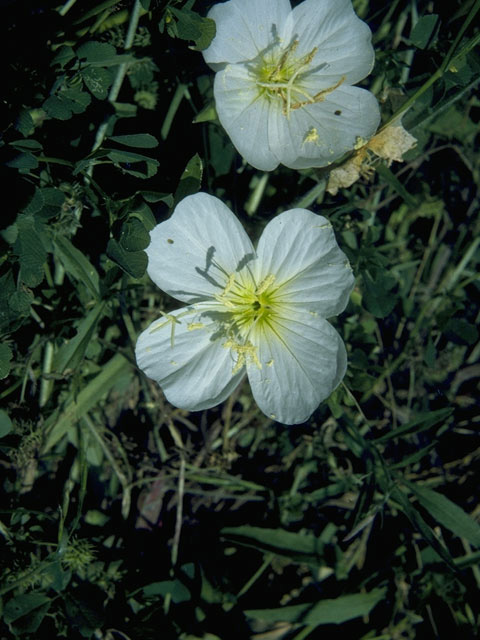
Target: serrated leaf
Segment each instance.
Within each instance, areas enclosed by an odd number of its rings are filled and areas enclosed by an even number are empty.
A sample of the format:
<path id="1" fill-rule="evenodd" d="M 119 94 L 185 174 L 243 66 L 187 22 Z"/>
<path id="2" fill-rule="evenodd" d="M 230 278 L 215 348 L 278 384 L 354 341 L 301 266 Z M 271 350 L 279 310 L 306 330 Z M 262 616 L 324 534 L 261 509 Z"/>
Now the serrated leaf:
<path id="1" fill-rule="evenodd" d="M 141 191 L 139 192 L 146 201 L 152 203 L 163 202 L 169 207 L 173 207 L 174 201 L 173 194 L 169 193 L 164 193 L 152 191 Z"/>
<path id="2" fill-rule="evenodd" d="M 24 315 L 28 315 L 30 310 L 30 306 L 33 300 L 33 296 L 26 291 L 22 290 L 18 291 L 14 291 L 10 296 L 8 300 L 8 305 L 11 310 L 14 314 Z"/>
<path id="3" fill-rule="evenodd" d="M 79 89 L 65 89 L 58 94 L 51 96 L 43 103 L 43 107 L 50 117 L 61 120 L 67 120 L 71 118 L 73 113 L 78 114 L 84 112 L 91 102 L 91 98 L 89 94 Z"/>
<path id="4" fill-rule="evenodd" d="M 33 139 L 26 139 L 24 140 L 17 140 L 9 143 L 9 145 L 16 149 L 20 151 L 39 151 L 43 149 L 42 144 L 37 141 Z"/>
<path id="5" fill-rule="evenodd" d="M 25 136 L 28 136 L 32 134 L 34 129 L 34 123 L 29 111 L 24 109 L 19 115 L 15 123 L 15 129 Z"/>
<path id="6" fill-rule="evenodd" d="M 138 218 L 130 217 L 122 226 L 119 242 L 122 247 L 129 252 L 142 251 L 150 244 L 150 236 L 144 225 Z"/>
<path id="7" fill-rule="evenodd" d="M 130 174 L 143 179 L 152 177 L 158 171 L 159 162 L 152 158 L 131 152 L 116 150 L 108 150 L 107 157 L 119 168 L 123 171 Z M 135 164 L 135 168 L 131 167 Z"/>
<path id="8" fill-rule="evenodd" d="M 2 343 L 0 345 L 0 379 L 4 379 L 9 375 L 11 367 L 11 360 L 13 356 L 11 349 L 8 344 Z M 0 429 L 1 432 L 1 426 Z"/>
<path id="9" fill-rule="evenodd" d="M 35 187 L 35 191 L 32 197 L 28 203 L 22 211 L 27 215 L 33 215 L 37 213 L 41 210 L 44 205 L 44 198 L 42 193 L 42 189 Z"/>
<path id="10" fill-rule="evenodd" d="M 110 44 L 95 41 L 91 41 L 83 44 L 76 50 L 76 54 L 79 59 L 84 59 L 89 63 L 101 63 L 111 58 L 116 55 L 116 50 L 114 46 Z"/>
<path id="11" fill-rule="evenodd" d="M 419 484 L 408 482 L 407 485 L 417 498 L 419 502 L 432 516 L 436 520 L 442 525 L 458 536 L 467 540 L 473 545 L 480 547 L 480 525 L 461 508 L 450 500 L 445 496 Z"/>
<path id="12" fill-rule="evenodd" d="M 63 120 L 69 120 L 72 116 L 72 111 L 67 103 L 56 96 L 51 96 L 43 103 L 43 107 L 49 116 L 56 119 Z"/>
<path id="13" fill-rule="evenodd" d="M 29 614 L 36 609 L 50 602 L 50 598 L 42 594 L 36 593 L 27 593 L 18 595 L 8 601 L 5 605 L 3 612 L 3 616 L 6 623 L 10 624 L 16 621 L 20 618 Z"/>
<path id="14" fill-rule="evenodd" d="M 147 254 L 143 251 L 136 251 L 132 252 L 125 250 L 116 240 L 112 239 L 108 242 L 107 249 L 107 256 L 129 275 L 135 278 L 141 278 L 144 274 L 146 270 L 148 262 Z"/>
<path id="15" fill-rule="evenodd" d="M 410 40 L 414 46 L 420 49 L 425 49 L 427 46 L 437 25 L 439 18 L 438 14 L 430 14 L 422 17 L 418 20 L 410 35 Z"/>
<path id="16" fill-rule="evenodd" d="M 174 7 L 169 7 L 169 11 L 177 18 L 176 29 L 178 37 L 185 40 L 193 40 L 196 44 L 196 49 L 201 50 L 208 48 L 216 33 L 216 26 L 214 20 L 202 17 L 198 14 L 188 9 L 184 8 L 180 10 Z"/>
<path id="17" fill-rule="evenodd" d="M 470 323 L 464 318 L 450 318 L 445 325 L 443 329 L 443 332 L 449 340 L 460 344 L 473 345 L 478 341 L 479 334 L 476 326 Z"/>
<path id="18" fill-rule="evenodd" d="M 325 599 L 312 603 L 289 606 L 273 609 L 248 610 L 244 612 L 248 617 L 258 619 L 266 623 L 281 622 L 300 623 L 304 625 L 311 625 L 340 624 L 350 620 L 368 615 L 373 609 L 385 596 L 386 589 L 375 589 L 370 592 L 343 596 L 333 599 Z"/>
<path id="19" fill-rule="evenodd" d="M 88 67 L 82 71 L 82 77 L 87 87 L 96 98 L 100 100 L 104 100 L 107 98 L 109 89 L 113 81 L 113 77 L 110 70 L 99 67 L 96 68 L 92 67 Z"/>
<path id="20" fill-rule="evenodd" d="M 39 217 L 46 220 L 60 214 L 66 197 L 65 193 L 59 189 L 52 187 L 44 187 L 41 191 L 44 203 L 41 209 L 38 213 Z"/>
<path id="21" fill-rule="evenodd" d="M 13 427 L 12 421 L 8 415 L 5 411 L 0 409 L 0 438 L 5 436 L 12 431 Z M 8 346 L 6 345 L 0 345 L 0 351 L 1 347 Z M 2 357 L 0 353 L 0 358 Z"/>
<path id="22" fill-rule="evenodd" d="M 78 282 L 84 285 L 96 299 L 100 299 L 99 276 L 95 268 L 84 254 L 80 251 L 66 238 L 59 235 L 54 239 L 54 253 L 64 267 L 67 274 L 71 276 Z"/>
<path id="23" fill-rule="evenodd" d="M 148 233 L 155 227 L 157 223 L 155 218 L 149 206 L 144 202 L 142 202 L 136 205 L 131 214 L 131 216 L 139 219 L 143 224 Z"/>
<path id="24" fill-rule="evenodd" d="M 56 55 L 50 64 L 53 66 L 57 64 L 63 67 L 70 61 L 75 58 L 75 53 L 72 47 L 65 45 L 58 50 Z"/>
<path id="25" fill-rule="evenodd" d="M 72 112 L 76 114 L 83 113 L 90 104 L 92 99 L 88 93 L 77 88 L 72 88 L 63 90 L 59 95 L 61 99 L 69 102 Z"/>
<path id="26" fill-rule="evenodd" d="M 367 270 L 362 275 L 364 284 L 363 303 L 365 308 L 376 317 L 380 318 L 384 318 L 392 311 L 396 304 L 397 298 L 391 291 L 396 283 L 395 279 L 386 272 L 378 272 L 374 279 Z"/>
<path id="27" fill-rule="evenodd" d="M 36 169 L 39 165 L 37 158 L 33 154 L 29 152 L 20 153 L 6 163 L 8 167 L 22 170 L 32 169 Z"/>
<path id="28" fill-rule="evenodd" d="M 35 223 L 35 219 L 31 216 L 20 214 L 17 218 L 18 236 L 14 246 L 14 252 L 19 257 L 20 263 L 20 272 L 21 278 L 26 285 L 31 287 L 35 287 L 43 280 L 44 274 L 44 264 L 48 256 L 39 236 L 39 230 Z"/>
<path id="29" fill-rule="evenodd" d="M 133 134 L 127 135 L 112 136 L 108 139 L 121 144 L 129 147 L 144 148 L 154 148 L 158 146 L 159 142 L 153 135 L 149 134 Z"/>

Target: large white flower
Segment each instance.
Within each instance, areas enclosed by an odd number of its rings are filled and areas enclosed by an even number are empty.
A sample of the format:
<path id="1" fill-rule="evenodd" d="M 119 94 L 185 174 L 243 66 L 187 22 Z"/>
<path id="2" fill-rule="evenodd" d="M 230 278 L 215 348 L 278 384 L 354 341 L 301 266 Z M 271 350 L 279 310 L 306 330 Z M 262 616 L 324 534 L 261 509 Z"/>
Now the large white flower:
<path id="1" fill-rule="evenodd" d="M 374 60 L 370 28 L 354 14 L 350 0 L 306 0 L 292 10 L 289 0 L 231 0 L 214 6 L 207 15 L 216 21 L 217 32 L 210 46 L 203 53 L 206 61 L 216 72 L 214 92 L 218 117 L 240 154 L 254 167 L 266 171 L 275 169 L 280 163 L 295 169 L 327 166 L 354 147 L 359 139 L 367 139 L 375 133 L 380 120 L 378 104 L 372 93 L 353 86 L 370 73 Z"/>
<path id="2" fill-rule="evenodd" d="M 223 401 L 239 383 L 246 370 L 256 403 L 267 416 L 286 424 L 305 422 L 315 409 L 336 387 L 344 376 L 346 365 L 345 347 L 337 332 L 325 319 L 343 312 L 353 286 L 354 278 L 346 256 L 337 245 L 331 225 L 325 218 L 303 209 L 293 209 L 278 215 L 264 229 L 256 250 L 235 215 L 218 198 L 202 193 L 184 198 L 169 220 L 158 225 L 151 231 L 151 243 L 147 249 L 149 275 L 162 290 L 188 305 L 152 323 L 139 337 L 136 349 L 137 364 L 148 376 L 159 383 L 169 401 L 175 406 L 190 410 L 207 409 Z"/>

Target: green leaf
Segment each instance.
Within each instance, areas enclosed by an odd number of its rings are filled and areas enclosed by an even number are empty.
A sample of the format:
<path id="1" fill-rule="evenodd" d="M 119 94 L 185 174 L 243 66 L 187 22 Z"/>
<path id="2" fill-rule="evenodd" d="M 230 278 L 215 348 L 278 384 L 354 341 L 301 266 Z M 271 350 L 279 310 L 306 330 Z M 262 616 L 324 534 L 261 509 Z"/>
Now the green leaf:
<path id="1" fill-rule="evenodd" d="M 174 203 L 174 199 L 173 194 L 169 193 L 164 193 L 152 191 L 139 191 L 140 195 L 146 200 L 146 202 L 152 203 L 163 202 L 169 207 L 173 207 Z"/>
<path id="2" fill-rule="evenodd" d="M 135 278 L 141 278 L 144 274 L 146 270 L 148 262 L 147 254 L 143 251 L 126 251 L 116 240 L 112 239 L 108 242 L 107 249 L 107 253 L 108 257 L 125 271 L 129 275 Z"/>
<path id="3" fill-rule="evenodd" d="M 462 509 L 443 495 L 418 484 L 410 482 L 405 482 L 417 498 L 420 504 L 442 525 L 458 536 L 465 539 L 473 545 L 480 547 L 480 525 Z"/>
<path id="4" fill-rule="evenodd" d="M 200 189 L 203 171 L 203 167 L 201 159 L 199 155 L 195 154 L 188 163 L 180 179 L 180 181 L 174 196 L 175 205 L 187 196 L 196 193 Z"/>
<path id="5" fill-rule="evenodd" d="M 6 624 L 10 624 L 18 620 L 22 617 L 32 613 L 36 609 L 50 603 L 50 599 L 45 595 L 38 593 L 29 593 L 25 594 L 21 594 L 9 600 L 5 605 L 3 612 L 3 617 Z"/>
<path id="6" fill-rule="evenodd" d="M 323 546 L 320 540 L 312 534 L 303 534 L 290 532 L 280 529 L 273 529 L 250 526 L 247 525 L 238 527 L 223 528 L 220 533 L 228 539 L 247 546 L 253 546 L 260 549 L 303 561 L 318 561 Z"/>
<path id="7" fill-rule="evenodd" d="M 56 96 L 51 96 L 43 103 L 43 107 L 49 116 L 56 119 L 63 120 L 69 120 L 72 116 L 72 111 L 68 104 Z"/>
<path id="8" fill-rule="evenodd" d="M 77 396 L 71 395 L 60 413 L 54 412 L 47 420 L 44 425 L 44 432 L 47 437 L 42 451 L 48 452 L 67 432 L 81 418 L 98 404 L 102 399 L 120 380 L 124 380 L 126 375 L 131 376 L 131 371 L 128 361 L 120 354 L 116 354 L 112 359 L 103 365 L 99 374 L 84 386 Z"/>
<path id="9" fill-rule="evenodd" d="M 147 597 L 160 596 L 164 597 L 170 595 L 173 602 L 178 603 L 190 601 L 191 595 L 188 589 L 178 580 L 170 580 L 166 581 L 152 583 L 143 587 L 143 594 Z"/>
<path id="10" fill-rule="evenodd" d="M 144 202 L 139 202 L 132 211 L 131 216 L 137 218 L 142 222 L 145 229 L 149 232 L 155 227 L 157 223 L 155 218 L 152 212 L 150 207 Z"/>
<path id="11" fill-rule="evenodd" d="M 63 68 L 69 62 L 75 58 L 75 53 L 72 47 L 64 45 L 58 51 L 51 63 L 52 67 L 56 64 L 60 65 Z"/>
<path id="12" fill-rule="evenodd" d="M 87 87 L 96 98 L 100 100 L 104 100 L 107 98 L 109 89 L 113 81 L 113 75 L 108 69 L 100 68 L 88 67 L 82 71 L 82 77 Z"/>
<path id="13" fill-rule="evenodd" d="M 396 280 L 385 271 L 379 271 L 374 279 L 367 270 L 362 273 L 364 285 L 363 300 L 364 307 L 376 317 L 381 318 L 385 317 L 392 311 L 395 306 L 397 298 L 391 291 L 396 284 Z"/>
<path id="14" fill-rule="evenodd" d="M 20 151 L 40 151 L 43 149 L 43 145 L 37 141 L 32 139 L 27 139 L 23 140 L 18 140 L 9 143 L 9 145 Z"/>
<path id="15" fill-rule="evenodd" d="M 400 427 L 389 431 L 375 440 L 377 442 L 384 442 L 394 438 L 400 437 L 409 434 L 418 434 L 440 423 L 443 423 L 453 413 L 454 409 L 450 407 L 421 413 L 413 420 L 406 423 Z"/>
<path id="16" fill-rule="evenodd" d="M 464 318 L 450 318 L 443 328 L 443 332 L 450 340 L 461 344 L 472 345 L 478 341 L 479 334 L 476 326 L 470 323 Z"/>
<path id="17" fill-rule="evenodd" d="M 95 268 L 84 254 L 80 251 L 65 237 L 58 235 L 54 240 L 54 253 L 64 267 L 67 274 L 72 277 L 78 282 L 84 285 L 97 300 L 100 298 L 99 276 Z"/>
<path id="18" fill-rule="evenodd" d="M 41 209 L 38 213 L 38 216 L 42 219 L 47 220 L 60 214 L 66 198 L 65 193 L 59 189 L 52 187 L 46 187 L 41 189 L 41 194 L 44 203 Z"/>
<path id="19" fill-rule="evenodd" d="M 422 535 L 426 541 L 438 554 L 447 564 L 451 569 L 455 570 L 453 559 L 449 552 L 436 536 L 432 530 L 423 519 L 415 507 L 410 502 L 403 490 L 397 488 L 393 488 L 390 494 L 392 499 L 396 501 L 406 516 Z"/>
<path id="20" fill-rule="evenodd" d="M 88 63 L 99 63 L 104 64 L 108 62 L 112 57 L 116 56 L 116 48 L 111 44 L 94 41 L 89 41 L 77 48 L 76 54 L 79 59 L 84 59 Z"/>
<path id="21" fill-rule="evenodd" d="M 35 219 L 31 216 L 20 214 L 17 218 L 18 236 L 14 246 L 14 252 L 20 259 L 21 278 L 27 286 L 34 287 L 42 282 L 44 275 L 44 266 L 47 256 L 46 251 L 39 236 L 39 228 L 35 223 Z"/>
<path id="22" fill-rule="evenodd" d="M 182 39 L 195 41 L 196 45 L 195 50 L 202 50 L 208 47 L 215 36 L 216 32 L 216 26 L 214 20 L 202 17 L 196 13 L 188 9 L 184 8 L 180 10 L 174 7 L 170 7 L 169 10 L 177 19 L 176 28 L 176 36 Z"/>
<path id="23" fill-rule="evenodd" d="M 130 135 L 126 135 L 112 136 L 108 139 L 121 144 L 129 147 L 144 148 L 153 148 L 157 147 L 159 143 L 157 139 L 153 135 L 149 134 L 132 134 Z"/>
<path id="24" fill-rule="evenodd" d="M 109 149 L 107 155 L 108 158 L 113 162 L 115 166 L 121 169 L 122 171 L 143 179 L 149 178 L 157 173 L 159 162 L 152 158 L 131 152 L 126 151 L 114 150 Z M 131 165 L 136 165 L 134 170 Z"/>
<path id="25" fill-rule="evenodd" d="M 411 209 L 417 208 L 418 204 L 414 197 L 411 195 L 391 170 L 391 169 L 384 164 L 380 163 L 376 165 L 376 170 L 379 176 L 400 196 Z"/>
<path id="26" fill-rule="evenodd" d="M 44 205 L 44 197 L 41 189 L 35 186 L 35 191 L 33 195 L 28 204 L 24 207 L 23 212 L 28 215 L 32 215 L 37 213 L 41 210 Z"/>
<path id="27" fill-rule="evenodd" d="M 410 40 L 414 46 L 420 49 L 425 49 L 428 45 L 439 20 L 439 16 L 436 14 L 429 14 L 431 15 L 426 15 L 420 18 L 413 29 L 410 35 Z"/>
<path id="28" fill-rule="evenodd" d="M 8 300 L 8 305 L 15 315 L 28 315 L 30 311 L 30 307 L 33 300 L 33 295 L 29 292 L 22 290 L 14 291 L 10 296 Z"/>
<path id="29" fill-rule="evenodd" d="M 150 244 L 150 235 L 141 221 L 135 217 L 130 217 L 122 226 L 119 242 L 122 247 L 129 252 L 142 251 Z"/>
<path id="30" fill-rule="evenodd" d="M 20 112 L 15 123 L 15 127 L 22 135 L 27 136 L 31 135 L 34 130 L 34 123 L 29 111 L 28 110 L 24 110 Z"/>
<path id="31" fill-rule="evenodd" d="M 62 375 L 67 370 L 76 370 L 84 358 L 93 336 L 97 325 L 103 315 L 105 308 L 105 302 L 95 306 L 80 323 L 76 334 L 72 339 L 65 342 L 56 354 L 54 362 L 54 370 Z"/>
<path id="32" fill-rule="evenodd" d="M 353 619 L 369 615 L 373 608 L 385 597 L 386 589 L 375 589 L 367 593 L 341 596 L 334 599 L 325 599 L 309 604 L 303 604 L 271 609 L 248 610 L 244 612 L 248 617 L 257 619 L 267 623 L 282 622 L 299 623 L 307 625 L 340 624 Z"/>
<path id="33" fill-rule="evenodd" d="M 8 415 L 4 410 L 0 409 L 0 439 L 12 431 L 13 427 L 12 421 Z M 0 345 L 0 352 L 2 347 L 7 345 Z M 0 354 L 0 358 L 2 357 Z"/>
<path id="34" fill-rule="evenodd" d="M 28 170 L 32 169 L 36 169 L 38 166 L 38 160 L 33 154 L 29 152 L 20 153 L 6 163 L 7 166 L 11 168 Z"/>
<path id="35" fill-rule="evenodd" d="M 64 89 L 56 95 L 51 96 L 43 103 L 43 107 L 50 117 L 61 120 L 67 120 L 71 118 L 74 113 L 77 114 L 84 112 L 91 102 L 91 98 L 89 94 L 77 88 L 73 89 Z"/>
<path id="36" fill-rule="evenodd" d="M 4 379 L 9 375 L 11 367 L 11 362 L 13 355 L 11 348 L 6 343 L 0 343 L 0 379 Z"/>

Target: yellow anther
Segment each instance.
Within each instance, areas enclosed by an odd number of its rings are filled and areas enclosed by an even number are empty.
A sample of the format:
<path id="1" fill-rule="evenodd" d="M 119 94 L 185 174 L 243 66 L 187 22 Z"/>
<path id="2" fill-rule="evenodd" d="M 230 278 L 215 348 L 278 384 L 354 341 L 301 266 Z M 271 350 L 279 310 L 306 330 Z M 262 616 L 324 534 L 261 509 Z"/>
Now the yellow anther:
<path id="1" fill-rule="evenodd" d="M 270 274 L 260 282 L 260 283 L 256 288 L 255 293 L 257 296 L 262 294 L 263 293 L 272 285 L 275 280 L 275 276 L 272 274 Z"/>
<path id="2" fill-rule="evenodd" d="M 303 140 L 303 144 L 308 143 L 318 143 L 319 137 L 317 129 L 315 127 L 311 127 L 307 132 Z"/>
<path id="3" fill-rule="evenodd" d="M 260 370 L 262 367 L 257 354 L 257 348 L 249 342 L 245 344 L 240 344 L 233 339 L 229 339 L 222 345 L 226 348 L 228 348 L 236 354 L 237 358 L 236 362 L 232 371 L 232 375 L 238 373 L 246 363 L 249 357 Z"/>
<path id="4" fill-rule="evenodd" d="M 201 329 L 205 328 L 205 324 L 200 322 L 192 322 L 187 325 L 187 328 L 189 331 Z"/>
<path id="5" fill-rule="evenodd" d="M 221 295 L 224 296 L 228 294 L 234 285 L 235 283 L 235 273 L 232 273 L 229 277 L 227 281 L 226 285 Z"/>

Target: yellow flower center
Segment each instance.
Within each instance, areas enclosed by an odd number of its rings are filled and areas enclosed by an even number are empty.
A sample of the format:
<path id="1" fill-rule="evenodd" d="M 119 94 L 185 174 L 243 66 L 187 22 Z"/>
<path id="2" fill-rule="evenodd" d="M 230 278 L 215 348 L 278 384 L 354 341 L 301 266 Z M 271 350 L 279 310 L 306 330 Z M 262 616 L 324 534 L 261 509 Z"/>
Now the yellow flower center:
<path id="1" fill-rule="evenodd" d="M 257 350 L 250 340 L 253 332 L 265 327 L 271 327 L 271 323 L 278 311 L 279 304 L 276 300 L 276 293 L 279 289 L 274 285 L 275 277 L 270 275 L 257 285 L 252 277 L 244 276 L 240 277 L 237 273 L 233 273 L 229 277 L 222 293 L 216 296 L 217 301 L 221 303 L 228 312 L 227 337 L 224 347 L 229 348 L 236 357 L 233 373 L 237 373 L 249 358 L 260 368 L 262 368 L 256 352 Z"/>
<path id="2" fill-rule="evenodd" d="M 318 50 L 316 46 L 308 54 L 301 57 L 295 57 L 295 52 L 299 44 L 299 40 L 294 40 L 286 49 L 280 52 L 266 54 L 256 71 L 256 83 L 260 91 L 260 95 L 281 102 L 283 115 L 289 118 L 292 110 L 298 109 L 310 104 L 323 101 L 327 95 L 340 86 L 345 81 L 345 75 L 334 85 L 312 95 L 305 89 L 303 81 L 310 70 L 312 61 Z"/>
<path id="3" fill-rule="evenodd" d="M 239 278 L 234 272 L 229 278 L 223 292 L 216 297 L 230 312 L 232 328 L 243 337 L 247 339 L 253 327 L 266 323 L 275 312 L 275 293 L 277 289 L 274 285 L 275 277 L 270 275 L 257 285 L 249 278 Z"/>

